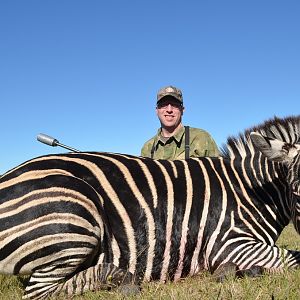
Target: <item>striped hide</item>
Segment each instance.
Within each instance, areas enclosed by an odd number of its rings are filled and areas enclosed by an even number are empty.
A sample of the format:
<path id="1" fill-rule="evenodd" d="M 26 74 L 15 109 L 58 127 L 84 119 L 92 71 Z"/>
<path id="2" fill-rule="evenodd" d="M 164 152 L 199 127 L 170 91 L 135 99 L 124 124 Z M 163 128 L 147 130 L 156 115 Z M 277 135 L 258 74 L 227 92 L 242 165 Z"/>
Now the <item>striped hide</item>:
<path id="1" fill-rule="evenodd" d="M 152 280 L 175 280 L 207 270 L 224 275 L 229 267 L 239 274 L 265 271 L 279 271 L 286 267 L 294 268 L 300 265 L 300 252 L 278 248 L 275 243 L 283 229 L 289 222 L 293 222 L 296 229 L 300 233 L 300 115 L 280 119 L 276 117 L 246 131 L 239 136 L 229 138 L 220 158 L 205 157 L 173 161 L 157 160 L 121 154 L 90 152 L 71 153 L 45 156 L 32 159 L 9 171 L 0 177 L 0 272 L 6 274 L 31 274 L 30 280 L 25 290 L 24 299 L 43 299 L 49 296 L 64 293 L 69 296 L 87 291 Z"/>

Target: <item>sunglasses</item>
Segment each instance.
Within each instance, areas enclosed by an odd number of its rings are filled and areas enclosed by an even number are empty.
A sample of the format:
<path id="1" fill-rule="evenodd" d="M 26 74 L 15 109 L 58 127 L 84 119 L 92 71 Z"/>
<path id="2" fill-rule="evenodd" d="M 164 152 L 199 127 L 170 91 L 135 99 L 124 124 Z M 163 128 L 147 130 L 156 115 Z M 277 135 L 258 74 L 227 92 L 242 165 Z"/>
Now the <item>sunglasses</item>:
<path id="1" fill-rule="evenodd" d="M 168 107 L 170 104 L 171 106 L 171 107 L 175 109 L 179 109 L 182 108 L 182 104 L 177 102 L 171 101 L 173 102 L 169 101 L 163 101 L 165 102 L 158 103 L 157 106 L 158 109 L 164 109 Z"/>

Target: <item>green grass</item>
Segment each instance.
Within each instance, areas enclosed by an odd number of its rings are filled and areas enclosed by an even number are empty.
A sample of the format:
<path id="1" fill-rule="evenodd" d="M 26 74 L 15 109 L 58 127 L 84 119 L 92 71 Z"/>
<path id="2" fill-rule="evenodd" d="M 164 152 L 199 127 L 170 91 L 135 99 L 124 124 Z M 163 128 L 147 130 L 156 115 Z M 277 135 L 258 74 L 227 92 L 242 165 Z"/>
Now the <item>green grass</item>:
<path id="1" fill-rule="evenodd" d="M 212 276 L 206 272 L 192 278 L 186 278 L 177 283 L 170 282 L 165 284 L 154 282 L 142 285 L 142 292 L 136 296 L 127 297 L 126 299 L 130 300 L 171 299 L 200 299 L 204 300 L 217 299 L 221 300 L 234 299 L 261 300 L 274 299 L 279 300 L 284 299 L 293 300 L 300 299 L 300 270 L 286 270 L 281 274 L 266 275 L 256 278 L 242 278 L 244 279 L 228 278 L 224 283 L 217 283 Z M 23 290 L 22 285 L 18 277 L 0 275 L 0 300 L 16 300 L 21 299 Z M 277 246 L 300 251 L 300 238 L 290 224 L 284 231 L 277 242 Z M 125 296 L 115 291 L 104 291 L 95 293 L 89 292 L 81 296 L 74 297 L 74 300 L 100 300 L 104 299 L 115 300 L 123 300 Z M 63 296 L 58 299 L 65 299 Z"/>

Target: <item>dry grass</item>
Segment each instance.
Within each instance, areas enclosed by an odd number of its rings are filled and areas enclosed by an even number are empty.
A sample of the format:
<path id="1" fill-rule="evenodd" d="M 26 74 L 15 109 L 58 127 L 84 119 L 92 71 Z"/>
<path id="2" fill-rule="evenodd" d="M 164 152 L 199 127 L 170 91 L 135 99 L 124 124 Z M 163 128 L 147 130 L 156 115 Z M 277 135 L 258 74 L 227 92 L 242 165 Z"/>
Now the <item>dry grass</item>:
<path id="1" fill-rule="evenodd" d="M 143 300 L 158 299 L 170 300 L 177 299 L 200 299 L 204 300 L 217 299 L 221 300 L 233 299 L 262 300 L 271 299 L 283 299 L 296 300 L 300 299 L 300 270 L 287 270 L 282 274 L 265 275 L 258 278 L 242 278 L 244 279 L 229 278 L 223 283 L 217 283 L 210 274 L 204 273 L 193 278 L 187 278 L 178 283 L 172 283 L 162 284 L 155 282 L 142 285 L 142 291 L 139 295 L 126 297 L 129 300 L 135 300 L 139 299 Z M 22 285 L 16 276 L 1 276 L 0 278 L 0 299 L 11 300 L 21 299 L 22 291 Z M 300 251 L 300 241 L 299 237 L 291 225 L 289 225 L 282 234 L 277 244 L 278 246 Z M 123 295 L 117 292 L 110 292 L 105 291 L 95 293 L 89 292 L 82 296 L 75 297 L 74 300 L 96 300 L 102 299 L 119 300 L 124 299 Z M 65 297 L 60 297 L 61 300 Z"/>

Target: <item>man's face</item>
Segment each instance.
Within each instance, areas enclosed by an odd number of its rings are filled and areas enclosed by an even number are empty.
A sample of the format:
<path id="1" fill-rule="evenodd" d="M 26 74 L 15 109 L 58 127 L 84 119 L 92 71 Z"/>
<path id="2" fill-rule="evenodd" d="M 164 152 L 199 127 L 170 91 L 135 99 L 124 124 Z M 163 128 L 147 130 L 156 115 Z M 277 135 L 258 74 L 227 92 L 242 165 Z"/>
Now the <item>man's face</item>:
<path id="1" fill-rule="evenodd" d="M 181 119 L 184 109 L 184 108 L 181 103 L 172 97 L 164 97 L 157 105 L 156 112 L 162 126 L 168 128 L 174 128 L 174 129 L 181 123 Z"/>

